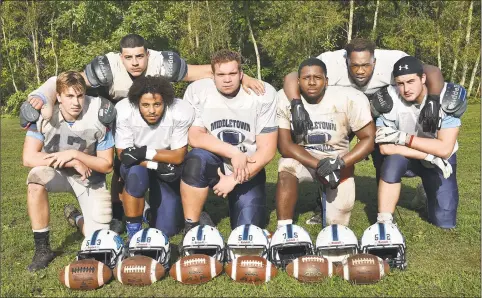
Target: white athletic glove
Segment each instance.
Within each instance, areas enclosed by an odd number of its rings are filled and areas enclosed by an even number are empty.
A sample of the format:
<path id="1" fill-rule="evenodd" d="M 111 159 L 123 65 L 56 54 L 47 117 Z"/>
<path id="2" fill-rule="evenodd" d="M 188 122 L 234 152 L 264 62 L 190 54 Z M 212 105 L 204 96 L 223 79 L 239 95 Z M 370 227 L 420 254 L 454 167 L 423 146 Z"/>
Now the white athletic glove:
<path id="1" fill-rule="evenodd" d="M 437 166 L 442 172 L 445 179 L 449 178 L 450 176 L 453 172 L 452 168 L 449 162 L 439 157 L 437 157 L 431 154 L 429 154 L 424 158 L 424 162 L 425 161 L 431 162 L 429 166 L 427 166 L 427 163 L 423 162 L 421 163 L 426 167 L 434 167 L 431 165 Z"/>
<path id="2" fill-rule="evenodd" d="M 400 145 L 405 145 L 406 143 L 407 133 L 397 130 L 394 129 L 390 127 L 379 127 L 376 132 L 376 137 L 375 142 L 378 143 L 388 143 Z"/>

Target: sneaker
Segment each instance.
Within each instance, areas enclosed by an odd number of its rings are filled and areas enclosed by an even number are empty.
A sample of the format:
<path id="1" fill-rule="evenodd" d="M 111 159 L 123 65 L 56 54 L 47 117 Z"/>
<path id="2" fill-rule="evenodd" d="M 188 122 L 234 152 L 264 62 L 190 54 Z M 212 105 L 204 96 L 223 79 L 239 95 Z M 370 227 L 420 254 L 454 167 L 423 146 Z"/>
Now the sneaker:
<path id="1" fill-rule="evenodd" d="M 68 222 L 70 226 L 75 227 L 77 227 L 75 220 L 77 217 L 82 215 L 82 214 L 75 206 L 71 204 L 68 204 L 64 206 L 64 216 Z"/>
<path id="2" fill-rule="evenodd" d="M 40 247 L 35 249 L 35 253 L 33 257 L 32 262 L 27 268 L 30 272 L 33 272 L 42 269 L 46 268 L 50 262 L 54 259 L 55 255 L 51 250 L 50 247 Z"/>
<path id="3" fill-rule="evenodd" d="M 208 213 L 204 211 L 202 211 L 200 217 L 199 224 L 202 225 L 208 225 L 210 226 L 215 227 L 215 225 Z"/>
<path id="4" fill-rule="evenodd" d="M 111 221 L 109 229 L 115 232 L 119 235 L 120 235 L 124 232 L 125 228 L 125 226 L 122 220 L 120 220 L 113 218 Z"/>

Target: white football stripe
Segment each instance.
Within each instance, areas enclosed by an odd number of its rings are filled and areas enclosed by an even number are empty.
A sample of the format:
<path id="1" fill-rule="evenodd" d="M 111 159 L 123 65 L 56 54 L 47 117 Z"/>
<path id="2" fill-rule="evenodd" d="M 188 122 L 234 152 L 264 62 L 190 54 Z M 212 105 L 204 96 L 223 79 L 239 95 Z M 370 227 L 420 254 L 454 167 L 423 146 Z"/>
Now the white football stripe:
<path id="1" fill-rule="evenodd" d="M 294 278 L 298 279 L 299 264 L 298 259 L 295 259 L 293 262 L 293 274 Z"/>
<path id="2" fill-rule="evenodd" d="M 234 280 L 236 280 L 237 266 L 237 259 L 234 259 L 232 262 L 232 269 L 231 278 Z"/>
<path id="3" fill-rule="evenodd" d="M 181 262 L 179 261 L 177 262 L 176 263 L 176 272 L 177 280 L 181 282 L 182 282 L 181 269 Z"/>
<path id="4" fill-rule="evenodd" d="M 117 270 L 117 278 L 119 282 L 123 283 L 122 280 L 121 271 L 122 273 L 121 269 L 122 265 L 122 260 L 116 265 L 118 266 L 114 269 Z"/>
<path id="5" fill-rule="evenodd" d="M 266 282 L 270 280 L 271 276 L 271 264 L 268 260 L 267 262 L 266 278 L 265 280 Z"/>
<path id="6" fill-rule="evenodd" d="M 211 278 L 214 278 L 216 275 L 216 265 L 215 263 L 216 259 L 212 257 L 210 259 Z"/>
<path id="7" fill-rule="evenodd" d="M 156 260 L 152 259 L 150 269 L 150 274 L 151 284 L 157 281 L 156 278 L 156 272 L 155 274 L 156 265 L 158 264 Z"/>
<path id="8" fill-rule="evenodd" d="M 103 271 L 104 263 L 100 262 L 99 261 L 100 265 L 98 269 L 97 280 L 98 278 L 98 285 L 101 286 L 104 284 L 103 275 Z"/>
<path id="9" fill-rule="evenodd" d="M 344 272 L 343 271 L 344 278 L 345 280 L 349 280 L 349 270 L 348 261 L 347 263 L 344 267 L 343 265 L 343 270 Z"/>
<path id="10" fill-rule="evenodd" d="M 379 259 L 378 261 L 379 265 L 380 278 L 384 277 L 385 274 L 384 269 L 384 264 L 383 260 Z"/>
<path id="11" fill-rule="evenodd" d="M 64 277 L 65 283 L 68 288 L 70 288 L 69 271 L 70 273 L 70 264 L 65 268 Z"/>

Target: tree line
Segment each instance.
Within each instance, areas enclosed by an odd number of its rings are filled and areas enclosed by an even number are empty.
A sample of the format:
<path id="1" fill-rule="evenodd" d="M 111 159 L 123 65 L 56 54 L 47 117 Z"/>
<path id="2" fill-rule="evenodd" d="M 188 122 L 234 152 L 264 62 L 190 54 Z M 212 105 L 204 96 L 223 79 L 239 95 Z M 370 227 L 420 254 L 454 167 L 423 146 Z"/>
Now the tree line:
<path id="1" fill-rule="evenodd" d="M 296 69 L 302 60 L 311 56 L 317 56 L 323 52 L 340 49 L 354 37 L 372 38 L 379 48 L 401 50 L 441 69 L 446 80 L 462 84 L 468 90 L 469 96 L 480 97 L 480 19 L 481 1 L 417 1 L 411 0 L 379 1 L 343 0 L 315 1 L 100 1 L 3 1 L 1 12 L 2 41 L 1 54 L 2 65 L 0 87 L 2 112 L 15 114 L 28 93 L 51 76 L 66 70 L 81 70 L 96 56 L 112 51 L 119 51 L 119 39 L 127 33 L 138 33 L 148 41 L 150 48 L 157 50 L 174 50 L 190 64 L 209 64 L 211 53 L 222 48 L 227 48 L 239 51 L 243 56 L 245 73 L 271 83 L 277 89 L 281 88 L 284 75 Z M 178 82 L 175 87 L 179 97 L 188 84 Z"/>

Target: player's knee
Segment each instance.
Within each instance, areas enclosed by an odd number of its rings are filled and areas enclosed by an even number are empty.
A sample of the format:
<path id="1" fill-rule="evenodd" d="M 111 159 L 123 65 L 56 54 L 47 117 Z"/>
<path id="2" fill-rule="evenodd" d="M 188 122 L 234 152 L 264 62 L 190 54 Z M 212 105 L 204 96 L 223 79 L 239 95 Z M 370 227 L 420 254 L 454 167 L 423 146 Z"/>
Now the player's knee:
<path id="1" fill-rule="evenodd" d="M 204 188 L 208 186 L 208 182 L 204 178 L 206 169 L 208 165 L 207 164 L 206 160 L 201 157 L 201 155 L 196 153 L 193 149 L 185 158 L 184 165 L 181 177 L 182 181 L 187 184 L 194 187 Z"/>
<path id="2" fill-rule="evenodd" d="M 92 191 L 89 197 L 89 201 L 91 201 L 92 210 L 91 215 L 92 221 L 99 224 L 109 224 L 112 219 L 112 203 L 110 194 L 107 189 Z"/>
<path id="3" fill-rule="evenodd" d="M 241 207 L 237 213 L 237 217 L 235 220 L 231 220 L 231 228 L 234 229 L 240 225 L 251 224 L 255 225 L 261 228 L 265 227 L 267 223 L 267 209 L 266 205 L 256 204 L 251 204 L 253 205 L 248 205 Z"/>
<path id="4" fill-rule="evenodd" d="M 147 169 L 141 166 L 132 166 L 126 176 L 125 183 L 125 191 L 130 195 L 136 198 L 143 198 L 149 186 L 149 178 L 148 174 Z"/>
<path id="5" fill-rule="evenodd" d="M 39 185 L 43 187 L 54 178 L 55 174 L 55 170 L 52 168 L 44 166 L 38 166 L 40 167 L 35 167 L 31 169 L 28 175 L 27 179 L 27 183 L 30 187 L 31 183 L 33 185 Z"/>
<path id="6" fill-rule="evenodd" d="M 43 185 L 38 184 L 34 183 L 29 183 L 27 188 L 29 193 L 38 193 L 46 191 L 45 186 Z"/>
<path id="7" fill-rule="evenodd" d="M 385 158 L 382 165 L 381 169 L 380 178 L 387 183 L 400 183 L 402 177 L 405 173 L 407 169 L 407 159 L 400 155 L 390 155 Z"/>
<path id="8" fill-rule="evenodd" d="M 443 228 L 454 228 L 456 224 L 456 217 L 459 198 L 457 189 L 452 189 L 445 191 L 439 191 L 436 198 L 432 199 L 428 198 L 429 207 L 429 218 L 432 223 L 437 226 Z"/>

